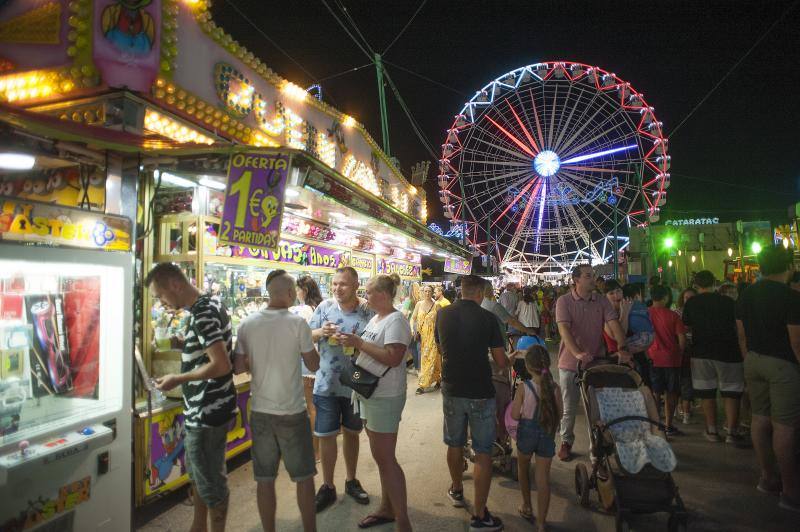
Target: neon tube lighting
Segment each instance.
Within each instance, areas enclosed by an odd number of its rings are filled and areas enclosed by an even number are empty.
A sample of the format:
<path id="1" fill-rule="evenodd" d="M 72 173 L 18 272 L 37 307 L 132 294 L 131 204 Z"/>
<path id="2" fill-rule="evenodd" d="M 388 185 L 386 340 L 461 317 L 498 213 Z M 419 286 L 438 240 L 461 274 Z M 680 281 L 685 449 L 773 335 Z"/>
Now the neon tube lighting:
<path id="1" fill-rule="evenodd" d="M 610 149 L 595 153 L 574 157 L 561 162 L 562 165 L 574 163 L 583 161 L 599 157 L 610 154 L 628 150 L 638 147 L 638 145 L 634 144 L 628 146 Z"/>

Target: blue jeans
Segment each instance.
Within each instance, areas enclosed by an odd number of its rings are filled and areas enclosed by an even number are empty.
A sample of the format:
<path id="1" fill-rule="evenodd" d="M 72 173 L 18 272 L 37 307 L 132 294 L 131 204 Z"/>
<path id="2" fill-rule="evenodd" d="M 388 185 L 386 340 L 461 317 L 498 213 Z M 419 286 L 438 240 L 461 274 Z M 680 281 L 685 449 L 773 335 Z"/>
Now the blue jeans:
<path id="1" fill-rule="evenodd" d="M 227 436 L 229 423 L 218 427 L 185 428 L 184 442 L 186 465 L 188 475 L 198 495 L 205 505 L 212 508 L 223 502 L 228 498 L 229 492 L 227 482 L 225 457 Z"/>
<path id="2" fill-rule="evenodd" d="M 413 340 L 409 346 L 409 349 L 411 353 L 413 362 L 414 368 L 419 371 L 421 366 L 420 361 L 420 345 L 419 341 Z"/>
<path id="3" fill-rule="evenodd" d="M 354 413 L 354 409 L 350 397 L 328 396 L 324 396 L 313 394 L 313 403 L 316 409 L 316 415 L 314 431 L 314 436 L 323 437 L 338 434 L 340 427 L 342 427 L 353 432 L 361 432 L 363 425 L 360 416 Z"/>
<path id="4" fill-rule="evenodd" d="M 545 458 L 552 458 L 555 454 L 555 443 L 554 436 L 546 432 L 536 420 L 530 419 L 520 419 L 517 430 L 517 446 L 520 453 L 527 455 L 535 454 L 540 457 Z"/>
<path id="5" fill-rule="evenodd" d="M 443 404 L 444 422 L 443 426 L 444 438 L 444 443 L 450 447 L 463 447 L 466 443 L 468 426 L 472 440 L 472 448 L 476 453 L 491 454 L 493 445 L 496 438 L 496 421 L 495 398 L 483 399 L 474 399 L 455 397 L 443 395 Z"/>

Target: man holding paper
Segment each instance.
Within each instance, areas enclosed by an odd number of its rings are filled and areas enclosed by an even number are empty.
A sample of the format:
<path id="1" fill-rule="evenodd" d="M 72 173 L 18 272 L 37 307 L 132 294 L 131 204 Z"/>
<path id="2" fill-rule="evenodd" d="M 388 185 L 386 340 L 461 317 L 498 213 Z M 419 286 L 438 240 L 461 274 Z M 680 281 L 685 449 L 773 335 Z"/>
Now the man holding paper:
<path id="1" fill-rule="evenodd" d="M 320 453 L 323 481 L 316 496 L 316 509 L 318 513 L 334 503 L 337 498 L 334 475 L 338 452 L 336 439 L 341 429 L 343 440 L 343 452 L 346 472 L 345 492 L 360 504 L 369 504 L 369 497 L 356 477 L 362 421 L 355 413 L 351 401 L 352 390 L 340 384 L 339 377 L 349 356 L 353 355 L 354 347 L 343 348 L 336 337 L 337 333 L 361 334 L 375 313 L 356 295 L 359 284 L 357 271 L 351 267 L 338 268 L 332 280 L 331 289 L 333 297 L 322 302 L 315 310 L 309 324 L 312 329 L 313 338 L 318 344 L 320 355 L 320 368 L 316 373 L 313 395 L 313 402 L 317 412 L 314 433 L 319 439 Z"/>
<path id="2" fill-rule="evenodd" d="M 377 510 L 363 519 L 358 525 L 361 529 L 395 521 L 397 531 L 411 531 L 408 515 L 405 475 L 396 458 L 395 452 L 400 421 L 406 400 L 406 374 L 403 362 L 407 348 L 412 339 L 411 329 L 406 317 L 392 306 L 397 287 L 394 280 L 386 275 L 377 275 L 367 283 L 366 289 L 369 307 L 376 312 L 361 335 L 338 333 L 335 338 L 346 348 L 350 347 L 357 350 L 356 366 L 380 378 L 374 392 L 367 399 L 356 393 L 360 415 L 366 427 L 372 454 L 378 466 L 382 489 L 381 504 Z"/>

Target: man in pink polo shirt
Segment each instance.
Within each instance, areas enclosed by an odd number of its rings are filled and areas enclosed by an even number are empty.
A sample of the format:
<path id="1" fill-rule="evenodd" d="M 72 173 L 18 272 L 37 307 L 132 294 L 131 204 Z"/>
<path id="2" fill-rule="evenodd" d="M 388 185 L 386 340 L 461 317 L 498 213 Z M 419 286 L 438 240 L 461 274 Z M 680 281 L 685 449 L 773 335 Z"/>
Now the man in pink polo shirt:
<path id="1" fill-rule="evenodd" d="M 575 379 L 578 359 L 584 368 L 595 358 L 604 356 L 606 352 L 602 331 L 607 322 L 619 347 L 618 353 L 622 362 L 628 362 L 630 356 L 625 350 L 625 335 L 618 321 L 618 314 L 606 297 L 594 292 L 595 278 L 591 266 L 584 264 L 575 267 L 572 272 L 573 286 L 569 292 L 557 299 L 555 315 L 561 339 L 558 362 L 560 384 L 564 406 L 560 429 L 562 443 L 558 453 L 559 460 L 566 461 L 571 460 L 571 449 L 574 442 L 574 426 L 579 394 Z"/>

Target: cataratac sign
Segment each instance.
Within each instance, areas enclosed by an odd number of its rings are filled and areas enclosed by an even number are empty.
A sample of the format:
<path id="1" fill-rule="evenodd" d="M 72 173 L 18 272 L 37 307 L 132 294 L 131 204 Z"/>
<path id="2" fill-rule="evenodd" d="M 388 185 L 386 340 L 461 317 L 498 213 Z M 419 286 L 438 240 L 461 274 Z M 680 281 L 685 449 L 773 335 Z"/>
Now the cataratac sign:
<path id="1" fill-rule="evenodd" d="M 713 218 L 702 218 L 688 219 L 670 220 L 666 220 L 664 224 L 666 226 L 680 226 L 703 225 L 714 225 L 720 223 L 718 216 Z"/>

